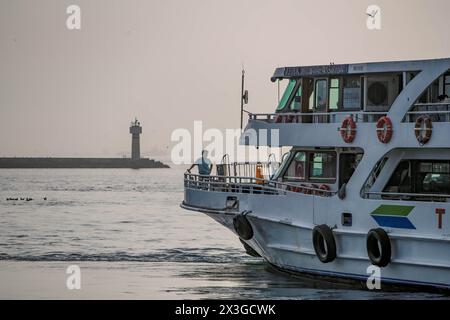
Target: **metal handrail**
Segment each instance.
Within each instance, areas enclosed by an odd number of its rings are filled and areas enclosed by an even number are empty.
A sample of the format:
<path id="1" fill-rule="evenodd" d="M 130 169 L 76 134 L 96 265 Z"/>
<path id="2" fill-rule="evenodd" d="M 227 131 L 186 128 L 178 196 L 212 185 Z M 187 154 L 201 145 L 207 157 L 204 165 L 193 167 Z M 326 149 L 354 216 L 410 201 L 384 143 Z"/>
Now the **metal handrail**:
<path id="1" fill-rule="evenodd" d="M 354 117 L 356 122 L 377 122 L 376 116 L 383 116 L 387 114 L 387 112 L 369 111 L 358 111 L 344 110 L 346 111 L 332 112 L 297 112 L 275 113 L 259 113 L 255 114 L 248 112 L 249 118 L 252 120 L 269 121 L 273 122 L 277 117 L 288 118 L 296 119 L 296 121 L 292 121 L 289 123 L 302 123 L 302 117 L 311 117 L 315 120 L 319 122 L 330 123 L 338 123 L 337 118 L 346 115 Z M 322 121 L 321 117 L 327 117 L 326 121 Z M 368 119 L 371 116 L 375 118 L 372 120 Z M 367 120 L 364 119 L 366 116 Z"/>
<path id="2" fill-rule="evenodd" d="M 450 110 L 441 110 L 443 111 L 435 110 L 431 111 L 431 110 L 429 111 L 408 111 L 407 114 L 450 114 Z"/>
<path id="3" fill-rule="evenodd" d="M 248 112 L 248 113 L 250 117 L 261 116 L 280 116 L 278 115 L 287 116 L 291 116 L 289 115 L 295 116 L 306 115 L 304 116 L 321 115 L 335 115 L 350 114 L 348 115 L 357 114 L 377 115 L 381 115 L 386 114 L 389 112 L 377 111 L 355 111 L 347 110 L 349 111 L 331 112 L 306 112 L 308 113 L 300 112 L 286 112 L 280 113 L 282 112 L 276 113 L 252 113 Z"/>
<path id="4" fill-rule="evenodd" d="M 324 195 L 331 196 L 337 193 L 334 191 L 306 186 L 301 186 L 299 185 L 252 177 L 228 176 L 213 176 L 185 173 L 184 175 L 185 187 L 192 187 L 191 181 L 200 189 L 205 190 L 215 189 L 210 187 L 211 185 L 219 186 L 221 185 L 228 189 L 229 187 L 240 186 L 256 188 L 259 193 L 262 189 L 275 191 L 284 193 L 287 192 L 304 193 L 314 195 Z M 304 192 L 305 189 L 308 192 Z"/>
<path id="5" fill-rule="evenodd" d="M 319 121 L 319 122 L 330 123 L 337 123 L 337 117 L 339 116 L 348 115 L 354 117 L 356 122 L 375 122 L 378 120 L 375 116 L 383 116 L 389 113 L 386 111 L 363 111 L 341 110 L 343 111 L 323 112 L 288 112 L 284 113 L 280 112 L 276 113 L 252 113 L 246 110 L 246 112 L 251 120 L 272 121 L 278 117 L 287 118 L 292 117 L 291 121 L 287 123 L 302 123 L 302 117 L 311 117 L 314 119 L 320 120 L 320 117 L 327 117 L 326 121 Z M 405 115 L 406 122 L 413 122 L 412 116 L 425 114 L 436 115 L 444 115 L 445 118 L 436 120 L 440 122 L 450 122 L 450 109 L 446 110 L 430 110 L 433 108 L 443 106 L 450 108 L 450 102 L 440 102 L 436 103 L 417 103 L 411 106 L 411 108 Z M 427 110 L 414 110 L 418 107 L 427 107 Z M 371 120 L 370 116 L 374 116 Z M 296 118 L 296 122 L 292 120 Z"/>
<path id="6" fill-rule="evenodd" d="M 408 197 L 419 197 L 438 198 L 450 198 L 450 194 L 441 194 L 413 193 L 406 193 L 386 192 L 375 192 L 371 191 L 373 192 L 365 192 L 366 195 L 371 195 L 390 196 L 394 196 L 401 197 L 403 196 Z"/>

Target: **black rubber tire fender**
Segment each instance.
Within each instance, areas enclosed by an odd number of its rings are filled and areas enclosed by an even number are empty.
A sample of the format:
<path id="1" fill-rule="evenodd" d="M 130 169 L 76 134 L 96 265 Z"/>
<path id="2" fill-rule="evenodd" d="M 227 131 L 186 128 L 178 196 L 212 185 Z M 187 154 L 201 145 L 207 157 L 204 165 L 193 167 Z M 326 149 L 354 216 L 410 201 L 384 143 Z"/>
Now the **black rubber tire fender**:
<path id="1" fill-rule="evenodd" d="M 312 232 L 312 239 L 314 248 L 316 255 L 322 263 L 328 263 L 334 261 L 336 258 L 336 244 L 334 236 L 332 230 L 328 225 L 323 224 L 321 225 L 315 226 Z"/>
<path id="2" fill-rule="evenodd" d="M 246 216 L 242 214 L 237 214 L 233 219 L 233 225 L 235 230 L 239 236 L 241 238 L 244 240 L 248 240 L 252 239 L 253 235 L 254 234 L 253 229 L 249 221 L 246 217 Z"/>
<path id="3" fill-rule="evenodd" d="M 376 228 L 369 231 L 367 235 L 367 239 L 366 243 L 368 256 L 373 265 L 381 267 L 385 267 L 390 263 L 391 259 L 391 244 L 390 239 L 388 235 L 384 229 L 380 228 Z"/>

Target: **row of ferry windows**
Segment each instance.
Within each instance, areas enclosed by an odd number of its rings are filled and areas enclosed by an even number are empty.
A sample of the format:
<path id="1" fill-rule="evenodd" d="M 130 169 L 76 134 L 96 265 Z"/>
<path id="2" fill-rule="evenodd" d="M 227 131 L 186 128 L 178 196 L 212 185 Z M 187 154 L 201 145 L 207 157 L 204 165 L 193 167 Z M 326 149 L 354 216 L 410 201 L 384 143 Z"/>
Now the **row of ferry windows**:
<path id="1" fill-rule="evenodd" d="M 391 193 L 444 194 L 450 195 L 450 160 L 403 160 L 399 164 L 390 178 L 383 191 Z M 308 181 L 312 182 L 335 183 L 337 175 L 336 171 L 337 163 L 336 152 L 297 151 L 293 157 L 283 176 L 284 181 L 299 182 Z M 340 154 L 340 185 L 348 182 L 363 154 L 356 153 Z"/>
<path id="2" fill-rule="evenodd" d="M 324 78 L 310 78 L 290 79 L 278 105 L 277 111 L 294 112 L 301 111 L 305 112 L 313 110 L 318 111 L 323 111 L 356 110 L 364 108 L 368 111 L 387 111 L 395 99 L 403 88 L 403 74 L 385 74 L 373 76 L 351 76 Z M 423 93 L 417 101 L 421 103 L 433 103 L 440 102 L 444 99 L 450 97 L 450 73 L 447 73 L 434 81 Z M 419 72 L 409 72 L 405 74 L 407 82 L 411 81 Z M 364 83 L 367 87 L 366 97 L 365 94 Z M 302 109 L 302 103 L 306 105 Z M 302 100 L 302 93 L 305 97 Z"/>
<path id="3" fill-rule="evenodd" d="M 361 77 L 357 76 L 352 77 L 323 79 L 293 79 L 289 81 L 277 108 L 277 111 L 284 110 L 289 102 L 289 111 L 301 111 L 302 93 L 307 95 L 308 101 L 308 109 L 311 110 L 313 109 L 325 111 L 327 107 L 331 110 L 338 110 L 339 108 L 348 109 L 357 109 L 361 107 L 362 99 Z M 302 84 L 304 88 L 302 89 Z"/>

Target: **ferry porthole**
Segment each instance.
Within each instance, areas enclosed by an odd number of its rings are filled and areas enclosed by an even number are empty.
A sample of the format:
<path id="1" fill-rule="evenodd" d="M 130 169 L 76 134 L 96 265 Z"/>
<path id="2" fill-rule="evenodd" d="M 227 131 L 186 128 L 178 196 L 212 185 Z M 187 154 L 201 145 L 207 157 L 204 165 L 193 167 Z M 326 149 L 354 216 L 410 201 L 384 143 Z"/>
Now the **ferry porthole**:
<path id="1" fill-rule="evenodd" d="M 378 140 L 383 143 L 389 143 L 392 137 L 393 131 L 393 126 L 392 122 L 389 117 L 385 116 L 383 116 L 377 121 L 376 126 Z"/>
<path id="2" fill-rule="evenodd" d="M 414 129 L 416 138 L 420 145 L 423 145 L 429 142 L 430 138 L 431 140 L 433 126 L 432 125 L 432 121 L 430 117 L 426 115 L 422 115 L 416 120 Z"/>
<path id="3" fill-rule="evenodd" d="M 336 259 L 336 245 L 334 237 L 332 231 L 330 227 L 326 225 L 320 225 L 313 228 L 312 232 L 313 244 L 316 255 L 322 263 L 326 263 L 331 262 Z"/>
<path id="4" fill-rule="evenodd" d="M 381 267 L 385 267 L 390 263 L 391 257 L 391 246 L 390 239 L 386 231 L 380 228 L 375 229 L 371 229 L 368 233 L 366 243 L 368 256 L 372 264 Z"/>
<path id="5" fill-rule="evenodd" d="M 233 225 L 236 232 L 239 236 L 241 238 L 244 240 L 250 240 L 253 236 L 253 229 L 250 223 L 246 217 L 242 214 L 237 214 L 233 219 Z"/>

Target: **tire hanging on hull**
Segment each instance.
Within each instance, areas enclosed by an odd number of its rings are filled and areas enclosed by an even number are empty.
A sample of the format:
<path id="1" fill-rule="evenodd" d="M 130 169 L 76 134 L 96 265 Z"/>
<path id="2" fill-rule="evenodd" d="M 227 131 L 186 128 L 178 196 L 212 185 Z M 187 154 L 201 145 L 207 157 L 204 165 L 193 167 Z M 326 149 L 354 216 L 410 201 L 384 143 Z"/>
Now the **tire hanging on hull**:
<path id="1" fill-rule="evenodd" d="M 323 263 L 328 263 L 333 261 L 336 257 L 336 245 L 332 230 L 328 225 L 322 224 L 324 225 L 319 225 L 315 227 L 312 232 L 312 237 L 314 249 L 319 260 Z"/>
<path id="2" fill-rule="evenodd" d="M 253 229 L 249 221 L 246 217 L 246 215 L 250 212 L 248 211 L 244 211 L 243 213 L 236 215 L 233 219 L 233 225 L 236 232 L 239 236 L 240 238 L 244 240 L 248 240 L 252 239 L 253 235 L 254 234 Z"/>
<path id="3" fill-rule="evenodd" d="M 381 267 L 385 267 L 390 263 L 391 259 L 391 244 L 390 239 L 388 235 L 384 229 L 380 228 L 375 228 L 377 229 L 372 229 L 368 232 L 366 244 L 367 244 L 367 252 L 372 264 Z"/>

